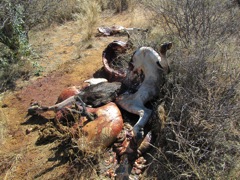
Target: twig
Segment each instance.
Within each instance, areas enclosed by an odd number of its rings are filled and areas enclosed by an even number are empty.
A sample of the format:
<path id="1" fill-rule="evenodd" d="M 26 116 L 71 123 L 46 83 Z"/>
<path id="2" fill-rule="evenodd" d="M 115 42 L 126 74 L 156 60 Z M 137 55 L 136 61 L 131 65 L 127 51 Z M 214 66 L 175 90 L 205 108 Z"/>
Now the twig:
<path id="1" fill-rule="evenodd" d="M 9 19 L 9 17 L 4 20 L 6 21 L 4 21 L 2 26 L 0 26 L 0 30 L 2 30 L 5 26 L 6 23 Z"/>

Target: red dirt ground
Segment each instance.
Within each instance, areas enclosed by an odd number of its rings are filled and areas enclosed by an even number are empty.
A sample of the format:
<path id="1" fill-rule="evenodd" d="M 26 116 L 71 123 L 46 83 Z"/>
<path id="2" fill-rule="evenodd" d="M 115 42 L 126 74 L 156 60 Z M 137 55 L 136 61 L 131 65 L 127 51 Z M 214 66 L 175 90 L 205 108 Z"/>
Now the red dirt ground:
<path id="1" fill-rule="evenodd" d="M 60 26 L 55 25 L 45 30 L 31 33 L 30 40 L 33 48 L 40 57 L 39 64 L 43 67 L 44 71 L 42 76 L 33 78 L 26 82 L 20 82 L 16 91 L 12 92 L 8 92 L 3 95 L 0 100 L 0 128 L 2 129 L 0 132 L 0 157 L 4 158 L 0 161 L 0 179 L 56 179 L 66 172 L 66 165 L 58 165 L 59 161 L 58 159 L 51 161 L 48 159 L 54 156 L 51 148 L 56 147 L 54 143 L 38 146 L 35 145 L 38 135 L 38 130 L 27 135 L 25 133 L 27 128 L 33 127 L 38 123 L 36 119 L 34 123 L 22 124 L 27 120 L 25 117 L 31 101 L 37 101 L 44 105 L 50 105 L 55 103 L 60 92 L 66 87 L 74 85 L 80 85 L 84 80 L 92 77 L 94 73 L 102 67 L 101 56 L 104 49 L 107 45 L 114 40 L 126 40 L 126 37 L 93 37 L 92 48 L 82 50 L 78 47 L 81 41 L 81 33 L 78 29 L 79 25 L 75 22 L 68 22 Z M 140 17 L 133 21 L 134 13 L 124 13 L 110 17 L 106 17 L 101 19 L 98 25 L 120 25 L 128 27 L 133 25 L 137 25 Z M 52 118 L 55 114 L 47 113 L 44 117 Z"/>

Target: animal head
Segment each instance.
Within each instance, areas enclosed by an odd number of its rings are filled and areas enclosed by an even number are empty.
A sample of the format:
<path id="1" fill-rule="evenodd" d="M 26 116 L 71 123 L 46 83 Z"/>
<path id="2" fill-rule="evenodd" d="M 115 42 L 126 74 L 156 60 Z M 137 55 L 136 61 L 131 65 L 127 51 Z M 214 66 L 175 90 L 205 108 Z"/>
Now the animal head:
<path id="1" fill-rule="evenodd" d="M 160 56 L 153 48 L 149 47 L 142 47 L 136 51 L 133 55 L 131 62 L 131 63 L 133 67 L 133 71 L 145 70 L 143 69 L 151 66 L 153 68 L 162 70 L 165 74 L 169 73 L 169 66 L 167 60 L 165 56 Z M 166 45 L 163 47 L 167 48 Z M 169 44 L 169 48 L 171 48 L 170 46 Z M 166 55 L 166 50 L 165 53 Z"/>

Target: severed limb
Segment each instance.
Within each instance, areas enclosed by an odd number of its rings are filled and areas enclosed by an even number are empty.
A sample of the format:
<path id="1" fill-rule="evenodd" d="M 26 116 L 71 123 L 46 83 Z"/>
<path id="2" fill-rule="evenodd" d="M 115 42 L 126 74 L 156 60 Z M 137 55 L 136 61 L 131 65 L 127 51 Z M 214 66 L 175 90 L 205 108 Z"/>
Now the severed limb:
<path id="1" fill-rule="evenodd" d="M 56 112 L 62 109 L 67 106 L 72 104 L 76 102 L 75 96 L 72 96 L 68 98 L 60 103 L 56 104 L 52 106 L 42 106 L 38 103 L 37 102 L 32 104 L 31 105 L 28 109 L 28 115 L 35 115 L 43 113 L 43 112 L 52 111 Z"/>
<path id="2" fill-rule="evenodd" d="M 68 98 L 60 103 L 56 104 L 52 106 L 41 106 L 37 103 L 33 103 L 28 109 L 28 115 L 34 115 L 44 113 L 42 112 L 52 111 L 56 112 L 66 107 L 75 103 L 80 102 L 81 108 L 82 106 L 82 111 L 79 111 L 75 109 L 67 108 L 65 108 L 71 112 L 77 113 L 85 116 L 90 120 L 94 120 L 93 116 L 88 113 L 86 107 L 85 103 L 84 103 L 79 95 L 75 95 Z"/>

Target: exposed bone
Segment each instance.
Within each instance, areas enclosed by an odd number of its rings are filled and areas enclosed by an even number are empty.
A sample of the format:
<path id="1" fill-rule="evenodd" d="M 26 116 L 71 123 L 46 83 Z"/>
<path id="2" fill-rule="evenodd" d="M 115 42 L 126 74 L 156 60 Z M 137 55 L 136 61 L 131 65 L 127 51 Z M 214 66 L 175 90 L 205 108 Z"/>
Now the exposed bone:
<path id="1" fill-rule="evenodd" d="M 44 112 L 51 111 L 57 112 L 58 111 L 62 109 L 67 106 L 72 105 L 76 101 L 74 96 L 73 96 L 71 97 L 70 97 L 62 102 L 59 103 L 52 106 L 41 106 L 37 103 L 32 104 L 28 109 L 28 114 L 31 115 L 40 114 Z"/>
<path id="2" fill-rule="evenodd" d="M 95 85 L 103 82 L 107 82 L 107 79 L 103 78 L 91 78 L 89 79 L 84 81 L 85 83 L 89 83 L 89 85 Z"/>
<path id="3" fill-rule="evenodd" d="M 125 78 L 126 78 L 127 73 L 127 69 L 123 70 L 115 70 L 115 69 L 111 67 L 112 61 L 114 61 L 116 58 L 118 53 L 120 52 L 121 54 L 123 53 L 127 50 L 128 46 L 129 45 L 125 42 L 121 41 L 113 41 L 113 42 L 109 44 L 103 52 L 102 56 L 102 60 L 104 69 L 107 74 L 108 78 L 107 76 L 108 81 L 112 82 L 113 81 L 120 81 L 120 82 Z"/>

